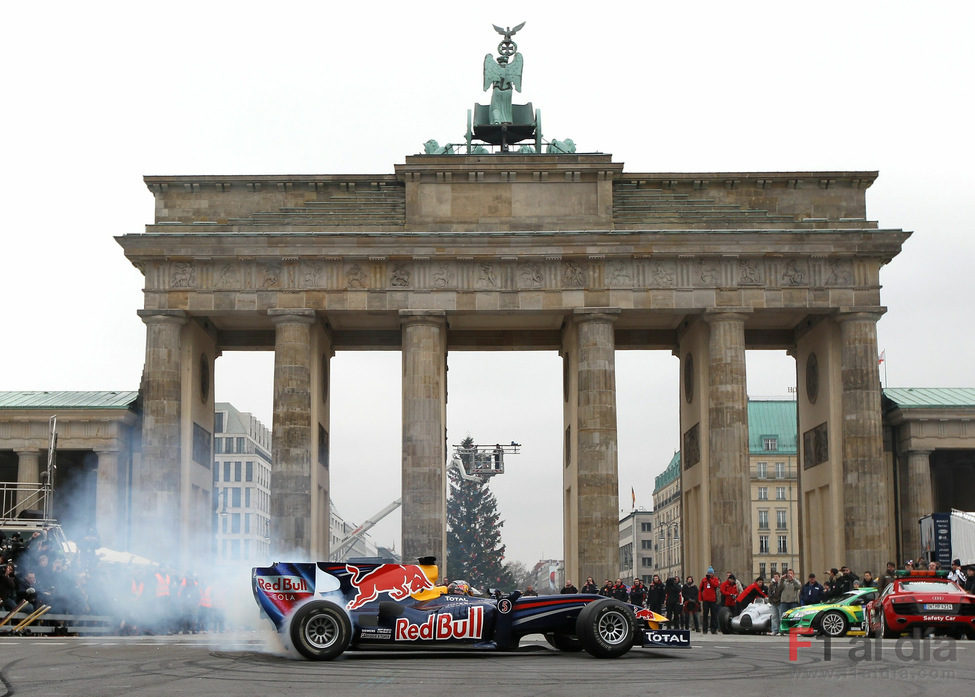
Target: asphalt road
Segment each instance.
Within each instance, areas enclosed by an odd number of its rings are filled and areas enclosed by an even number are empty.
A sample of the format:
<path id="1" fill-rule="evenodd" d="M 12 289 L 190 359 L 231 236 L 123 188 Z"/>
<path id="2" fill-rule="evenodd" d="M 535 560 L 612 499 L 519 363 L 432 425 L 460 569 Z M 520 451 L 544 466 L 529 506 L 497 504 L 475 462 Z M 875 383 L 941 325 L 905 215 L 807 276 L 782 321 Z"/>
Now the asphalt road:
<path id="1" fill-rule="evenodd" d="M 509 696 L 540 695 L 616 697 L 657 694 L 759 697 L 763 695 L 821 696 L 826 692 L 853 693 L 862 688 L 872 694 L 970 694 L 975 680 L 975 642 L 942 639 L 886 641 L 877 656 L 878 640 L 833 640 L 828 649 L 822 640 L 809 639 L 810 646 L 797 645 L 791 661 L 788 637 L 692 635 L 692 649 L 664 651 L 634 649 L 620 659 L 600 660 L 585 654 L 562 654 L 550 649 L 540 637 L 528 637 L 518 652 L 349 652 L 333 662 L 310 662 L 287 656 L 271 632 L 198 636 L 114 638 L 0 638 L 0 695 L 174 697 L 305 695 L 340 697 L 375 693 L 428 697 Z"/>

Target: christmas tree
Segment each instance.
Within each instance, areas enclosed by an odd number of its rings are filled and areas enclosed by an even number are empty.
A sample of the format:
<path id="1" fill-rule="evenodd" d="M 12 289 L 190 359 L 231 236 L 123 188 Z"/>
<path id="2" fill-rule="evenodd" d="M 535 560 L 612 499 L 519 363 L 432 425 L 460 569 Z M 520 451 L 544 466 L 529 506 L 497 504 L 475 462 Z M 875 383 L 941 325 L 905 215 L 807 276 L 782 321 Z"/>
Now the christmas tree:
<path id="1" fill-rule="evenodd" d="M 513 590 L 514 582 L 504 565 L 505 546 L 501 542 L 501 529 L 503 525 L 497 510 L 497 501 L 490 489 L 486 479 L 464 480 L 454 468 L 449 469 L 450 488 L 447 504 L 447 569 L 451 580 L 465 580 L 475 588 L 484 592 L 492 588 L 508 591 Z M 471 448 L 474 444 L 473 438 L 469 436 L 462 441 L 462 447 Z"/>

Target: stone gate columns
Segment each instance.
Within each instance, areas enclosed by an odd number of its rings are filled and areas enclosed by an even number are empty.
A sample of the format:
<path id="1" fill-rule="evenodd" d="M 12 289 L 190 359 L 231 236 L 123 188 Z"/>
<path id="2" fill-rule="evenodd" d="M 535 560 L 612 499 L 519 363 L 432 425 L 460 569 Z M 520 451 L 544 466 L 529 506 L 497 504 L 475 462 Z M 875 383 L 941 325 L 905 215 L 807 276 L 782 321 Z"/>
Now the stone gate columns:
<path id="1" fill-rule="evenodd" d="M 271 309 L 269 314 L 275 327 L 275 344 L 272 437 L 272 470 L 270 492 L 271 555 L 297 555 L 301 560 L 316 561 L 312 541 L 312 468 L 311 463 L 312 421 L 311 346 L 312 326 L 316 320 L 312 309 Z"/>
<path id="2" fill-rule="evenodd" d="M 446 575 L 446 484 L 445 480 L 446 446 L 445 440 L 446 406 L 446 312 L 433 310 L 401 310 L 403 375 L 402 390 L 403 407 L 402 426 L 402 531 L 403 559 L 408 562 L 427 555 L 436 555 Z"/>
<path id="3" fill-rule="evenodd" d="M 40 451 L 35 449 L 20 449 L 16 451 L 18 458 L 18 480 L 19 490 L 17 491 L 16 510 L 18 514 L 25 509 L 43 509 L 44 501 L 33 498 L 33 492 L 28 489 L 27 485 L 37 485 L 40 481 Z"/>
<path id="4" fill-rule="evenodd" d="M 709 468 L 711 527 L 711 563 L 719 573 L 730 570 L 740 574 L 750 574 L 752 569 L 752 553 L 748 451 L 748 427 L 744 329 L 745 315 L 732 313 L 720 313 L 705 316 L 710 331 L 708 344 L 709 362 Z"/>
<path id="5" fill-rule="evenodd" d="M 141 464 L 134 478 L 132 534 L 132 546 L 151 559 L 178 559 L 180 540 L 180 503 L 181 443 L 180 433 L 181 405 L 181 332 L 187 320 L 186 312 L 178 310 L 139 310 L 139 314 L 147 326 L 146 357 L 142 385 L 143 403 L 142 452 Z"/>
<path id="6" fill-rule="evenodd" d="M 596 578 L 612 578 L 618 575 L 619 503 L 618 482 L 614 323 L 620 310 L 616 308 L 587 308 L 574 310 L 571 320 L 563 330 L 562 351 L 565 364 L 565 410 L 564 529 L 565 577 L 573 582 L 590 575 Z"/>
<path id="7" fill-rule="evenodd" d="M 907 453 L 906 481 L 902 479 L 900 495 L 902 505 L 901 512 L 902 555 L 915 560 L 922 553 L 918 519 L 934 512 L 934 505 L 930 457 L 932 450 L 912 450 Z"/>
<path id="8" fill-rule="evenodd" d="M 729 570 L 739 574 L 751 573 L 753 548 L 748 465 L 748 441 L 744 327 L 746 314 L 734 312 L 716 312 L 687 323 L 680 331 L 678 349 L 681 361 L 681 478 L 684 528 L 683 543 L 684 573 L 701 577 L 712 564 L 719 574 Z"/>
<path id="9" fill-rule="evenodd" d="M 877 313 L 852 312 L 838 315 L 841 339 L 841 354 L 843 466 L 842 481 L 845 490 L 839 518 L 844 524 L 846 558 L 841 561 L 857 571 L 882 568 L 887 550 L 891 549 L 888 478 L 883 466 L 883 451 L 881 417 L 881 391 L 876 333 Z"/>
<path id="10" fill-rule="evenodd" d="M 123 549 L 122 528 L 120 524 L 120 513 L 122 509 L 120 499 L 118 461 L 119 452 L 115 451 L 96 450 L 97 460 L 95 499 L 95 525 L 100 539 L 101 545 L 113 549 Z"/>

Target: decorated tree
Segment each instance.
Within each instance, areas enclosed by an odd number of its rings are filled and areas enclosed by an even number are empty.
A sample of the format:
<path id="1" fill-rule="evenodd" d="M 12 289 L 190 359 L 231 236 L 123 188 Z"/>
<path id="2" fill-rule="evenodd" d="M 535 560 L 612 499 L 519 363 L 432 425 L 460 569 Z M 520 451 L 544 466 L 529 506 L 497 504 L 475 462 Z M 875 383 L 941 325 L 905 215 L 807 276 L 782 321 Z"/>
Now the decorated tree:
<path id="1" fill-rule="evenodd" d="M 452 467 L 449 471 L 450 488 L 447 504 L 447 570 L 450 580 L 464 580 L 481 591 L 493 588 L 509 591 L 514 589 L 514 582 L 504 565 L 505 546 L 501 542 L 501 530 L 503 523 L 497 511 L 497 501 L 486 479 L 465 480 Z M 473 438 L 469 436 L 461 442 L 465 448 L 473 447 Z"/>

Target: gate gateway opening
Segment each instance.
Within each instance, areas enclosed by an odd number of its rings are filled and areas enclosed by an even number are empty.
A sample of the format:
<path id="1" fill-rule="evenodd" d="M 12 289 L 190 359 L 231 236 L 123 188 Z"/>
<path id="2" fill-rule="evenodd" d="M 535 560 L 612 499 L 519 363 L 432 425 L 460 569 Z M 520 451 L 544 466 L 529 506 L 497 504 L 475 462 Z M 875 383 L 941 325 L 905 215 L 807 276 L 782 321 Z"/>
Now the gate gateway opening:
<path id="1" fill-rule="evenodd" d="M 893 490 L 884 466 L 875 324 L 882 313 L 879 274 L 910 233 L 880 229 L 866 218 L 865 195 L 877 172 L 628 173 L 607 154 L 410 155 L 392 174 L 283 176 L 151 176 L 144 179 L 157 200 L 155 221 L 143 233 L 117 237 L 127 256 L 145 275 L 145 307 L 139 311 L 147 326 L 142 463 L 134 482 L 143 500 L 134 508 L 181 532 L 184 551 L 192 530 L 209 529 L 209 516 L 192 501 L 192 487 L 210 490 L 214 358 L 223 350 L 274 349 L 272 546 L 325 560 L 328 553 L 329 359 L 336 350 L 399 349 L 403 358 L 403 556 L 445 555 L 446 355 L 451 349 L 559 350 L 564 359 L 564 550 L 567 577 L 616 577 L 618 520 L 615 349 L 670 349 L 679 356 L 685 567 L 751 570 L 745 353 L 750 347 L 790 350 L 797 362 L 803 523 L 829 526 L 815 548 L 803 552 L 814 564 L 842 558 L 854 568 L 879 568 L 893 550 Z"/>

